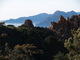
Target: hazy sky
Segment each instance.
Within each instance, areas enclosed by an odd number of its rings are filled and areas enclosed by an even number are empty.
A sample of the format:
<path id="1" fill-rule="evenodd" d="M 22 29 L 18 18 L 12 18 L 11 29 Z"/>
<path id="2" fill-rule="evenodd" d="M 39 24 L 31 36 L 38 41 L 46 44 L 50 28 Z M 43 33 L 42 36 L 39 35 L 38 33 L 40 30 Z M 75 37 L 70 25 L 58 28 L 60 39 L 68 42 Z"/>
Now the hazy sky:
<path id="1" fill-rule="evenodd" d="M 77 12 L 80 12 L 80 0 L 0 0 L 0 20 L 3 20 L 12 18 L 16 18 L 26 16 L 30 16 L 35 15 L 41 13 L 47 13 L 51 14 L 55 12 L 54 11 L 58 10 L 65 11 L 69 11 L 73 10 Z"/>

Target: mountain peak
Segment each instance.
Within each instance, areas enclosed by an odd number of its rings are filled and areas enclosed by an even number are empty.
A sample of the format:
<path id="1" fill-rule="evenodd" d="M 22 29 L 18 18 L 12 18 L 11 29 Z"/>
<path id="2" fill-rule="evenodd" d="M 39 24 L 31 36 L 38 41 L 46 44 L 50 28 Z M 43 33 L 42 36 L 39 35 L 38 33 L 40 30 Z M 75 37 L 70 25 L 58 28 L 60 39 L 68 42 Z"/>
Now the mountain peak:
<path id="1" fill-rule="evenodd" d="M 40 15 L 50 15 L 47 13 L 39 13 L 41 14 L 37 14 Z"/>
<path id="2" fill-rule="evenodd" d="M 65 12 L 64 11 L 60 11 L 58 10 L 53 13 L 54 14 L 60 14 L 64 13 L 65 15 Z"/>
<path id="3" fill-rule="evenodd" d="M 62 15 L 61 17 L 62 19 L 66 18 L 67 17 L 71 17 L 72 15 L 76 15 L 78 14 L 74 11 L 67 12 L 56 10 L 58 11 L 56 11 L 43 21 L 38 24 L 37 25 L 37 26 L 44 27 L 49 27 L 50 26 L 50 22 L 57 22 L 59 20 L 59 16 Z M 64 18 L 62 17 L 63 15 L 64 17 Z"/>
<path id="4" fill-rule="evenodd" d="M 56 10 L 58 11 L 53 12 L 56 13 L 61 13 L 65 11 Z"/>
<path id="5" fill-rule="evenodd" d="M 66 12 L 69 13 L 76 13 L 76 12 L 72 10 L 73 11 Z"/>

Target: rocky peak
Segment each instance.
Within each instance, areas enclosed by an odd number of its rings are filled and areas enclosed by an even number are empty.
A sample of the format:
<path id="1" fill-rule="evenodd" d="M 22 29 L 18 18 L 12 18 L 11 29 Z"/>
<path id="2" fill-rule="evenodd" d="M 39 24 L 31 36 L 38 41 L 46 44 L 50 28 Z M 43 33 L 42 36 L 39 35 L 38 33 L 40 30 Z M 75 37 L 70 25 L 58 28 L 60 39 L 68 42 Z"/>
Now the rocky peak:
<path id="1" fill-rule="evenodd" d="M 62 25 L 66 23 L 66 20 L 65 19 L 61 14 L 58 21 L 58 24 Z"/>
<path id="2" fill-rule="evenodd" d="M 25 20 L 24 24 L 22 26 L 34 27 L 34 26 L 31 20 L 30 19 L 26 19 L 28 20 Z"/>
<path id="3" fill-rule="evenodd" d="M 6 22 L 0 22 L 0 26 L 3 26 L 5 23 Z"/>
<path id="4" fill-rule="evenodd" d="M 66 21 L 70 21 L 69 16 L 68 18 L 67 16 Z"/>
<path id="5" fill-rule="evenodd" d="M 63 28 L 64 29 L 77 29 L 80 25 L 80 15 L 74 15 L 70 17 L 72 18 L 67 17 L 66 19 L 62 16 L 60 14 L 60 18 L 58 22 L 59 23 L 53 24 L 55 23 L 51 23 L 50 29 L 53 29 L 53 26 L 55 30 L 56 28 L 57 26 L 57 29 Z"/>
<path id="6" fill-rule="evenodd" d="M 78 16 L 79 20 L 80 18 L 80 13 Z"/>
<path id="7" fill-rule="evenodd" d="M 56 31 L 56 33 L 62 37 L 62 38 L 68 38 L 73 35 L 71 34 L 71 29 L 75 29 L 75 30 L 78 29 L 78 27 L 80 27 L 80 15 L 74 15 L 71 18 L 68 18 L 68 17 L 66 19 L 63 16 L 60 16 L 60 18 L 59 21 L 56 24 L 55 22 L 51 22 L 51 24 L 49 28 L 50 30 L 52 30 L 52 31 Z M 71 35 L 69 36 L 69 35 Z M 60 32 L 60 33 L 59 32 Z M 69 33 L 70 33 L 70 34 Z M 66 35 L 65 35 L 66 34 Z"/>
<path id="8" fill-rule="evenodd" d="M 58 20 L 64 20 L 64 18 L 61 14 L 60 16 L 60 19 Z"/>

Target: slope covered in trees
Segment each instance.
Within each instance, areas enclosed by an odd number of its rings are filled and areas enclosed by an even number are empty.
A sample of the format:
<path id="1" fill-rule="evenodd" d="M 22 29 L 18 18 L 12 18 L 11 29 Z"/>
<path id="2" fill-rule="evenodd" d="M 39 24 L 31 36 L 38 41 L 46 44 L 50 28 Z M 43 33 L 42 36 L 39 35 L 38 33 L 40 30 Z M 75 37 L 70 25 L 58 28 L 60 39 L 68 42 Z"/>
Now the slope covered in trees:
<path id="1" fill-rule="evenodd" d="M 62 24 L 58 27 L 57 25 L 57 28 L 53 28 L 56 26 L 52 27 L 51 25 L 49 28 L 38 27 L 34 27 L 32 21 L 28 19 L 28 20 L 25 21 L 24 24 L 23 24 L 20 26 L 16 27 L 12 25 L 7 25 L 7 26 L 3 24 L 0 24 L 0 60 L 73 60 L 78 59 L 76 60 L 80 59 L 80 52 L 79 50 L 80 46 L 79 48 L 80 42 L 79 43 L 80 37 L 80 29 L 78 29 L 80 26 L 79 24 L 78 25 L 78 27 L 77 28 L 69 26 L 70 28 L 69 27 L 67 31 L 66 29 L 67 29 L 64 23 L 63 25 L 62 22 L 66 19 L 62 20 L 61 18 L 60 22 L 61 20 L 60 24 Z M 75 21 L 75 17 L 73 17 L 70 19 L 72 23 L 73 22 Z M 68 37 L 68 34 L 72 34 L 70 35 Z M 79 19 L 78 19 L 78 24 L 79 23 L 79 21 Z M 80 18 L 80 17 L 77 17 L 79 18 Z"/>
<path id="2" fill-rule="evenodd" d="M 53 58 L 53 54 L 54 56 L 57 52 L 61 51 L 62 52 L 67 51 L 64 47 L 62 43 L 60 41 L 59 42 L 57 38 L 55 38 L 54 32 L 46 28 L 34 27 L 28 27 L 24 26 L 26 27 L 23 26 L 15 27 L 11 25 L 7 25 L 9 26 L 0 26 L 0 48 L 1 54 L 0 52 L 1 57 L 0 58 L 4 60 L 9 59 L 7 60 L 11 59 L 10 60 L 13 58 L 14 59 L 15 57 L 15 60 L 17 60 L 22 59 L 20 60 L 27 59 L 33 59 L 29 55 L 28 58 L 24 58 L 31 53 L 33 53 L 34 59 L 37 60 L 50 60 L 48 59 L 52 60 Z M 29 48 L 29 45 L 28 48 L 26 47 L 28 44 L 32 46 L 32 45 L 34 46 Z M 29 51 L 23 49 L 31 49 L 32 51 L 29 50 Z M 7 42 L 8 46 L 5 46 Z M 39 50 L 39 52 L 37 51 L 35 50 Z M 29 54 L 27 53 L 30 52 Z M 8 51 L 5 51 L 6 50 Z M 10 55 L 12 56 L 9 56 Z"/>

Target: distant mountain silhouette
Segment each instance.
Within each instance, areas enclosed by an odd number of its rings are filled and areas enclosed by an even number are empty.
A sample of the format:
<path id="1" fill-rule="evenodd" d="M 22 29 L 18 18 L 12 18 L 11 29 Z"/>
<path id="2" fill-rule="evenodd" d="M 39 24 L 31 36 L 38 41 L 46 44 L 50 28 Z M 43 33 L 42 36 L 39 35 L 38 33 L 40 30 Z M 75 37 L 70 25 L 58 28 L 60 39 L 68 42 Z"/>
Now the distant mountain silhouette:
<path id="1" fill-rule="evenodd" d="M 25 20 L 29 19 L 33 21 L 33 23 L 39 23 L 44 20 L 45 20 L 45 18 L 49 17 L 49 14 L 45 13 L 42 13 L 37 15 L 26 17 L 22 17 L 15 19 L 11 19 L 4 21 L 7 23 L 24 23 L 25 21 Z"/>
<path id="2" fill-rule="evenodd" d="M 80 14 L 80 12 L 77 12 L 77 14 Z"/>
<path id="3" fill-rule="evenodd" d="M 80 12 L 70 11 L 71 12 L 67 12 L 56 10 L 58 11 L 56 11 L 52 14 L 42 13 L 37 15 L 26 17 L 22 17 L 15 19 L 11 19 L 4 21 L 7 23 L 22 23 L 26 22 L 24 21 L 28 19 L 32 20 L 33 23 L 37 25 L 35 26 L 45 27 L 49 27 L 50 26 L 50 22 L 57 22 L 59 18 L 60 15 L 64 16 L 64 18 L 68 17 L 72 17 L 70 16 L 80 14 Z"/>
<path id="4" fill-rule="evenodd" d="M 68 12 L 58 11 L 60 10 L 56 11 L 47 18 L 35 26 L 45 27 L 49 27 L 50 26 L 50 22 L 57 22 L 59 18 L 60 14 L 61 15 L 65 17 L 63 18 L 70 17 L 73 15 L 77 15 L 77 13 L 73 11 Z"/>

